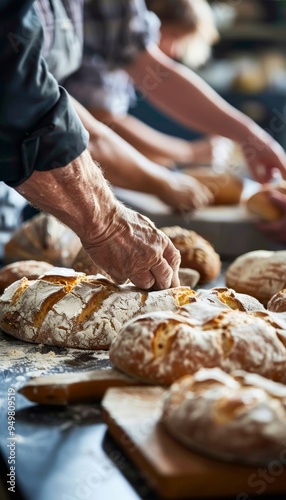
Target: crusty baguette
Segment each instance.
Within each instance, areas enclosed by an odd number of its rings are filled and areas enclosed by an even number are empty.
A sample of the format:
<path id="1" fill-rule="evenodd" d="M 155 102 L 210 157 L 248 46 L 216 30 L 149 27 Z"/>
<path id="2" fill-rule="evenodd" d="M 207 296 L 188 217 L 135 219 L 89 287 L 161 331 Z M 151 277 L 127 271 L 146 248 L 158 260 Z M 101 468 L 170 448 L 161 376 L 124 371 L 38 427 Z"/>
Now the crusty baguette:
<path id="1" fill-rule="evenodd" d="M 6 332 L 20 339 L 31 342 L 87 349 L 108 349 L 111 341 L 120 330 L 125 322 L 139 314 L 145 312 L 166 309 L 176 310 L 178 306 L 188 302 L 195 293 L 189 288 L 180 287 L 161 291 L 145 292 L 133 286 L 117 286 L 108 279 L 98 276 L 87 276 L 83 273 L 78 273 L 71 269 L 61 268 L 53 268 L 50 272 L 45 274 L 36 280 L 30 281 L 25 278 L 10 285 L 0 299 L 0 327 Z"/>
<path id="2" fill-rule="evenodd" d="M 286 381 L 286 350 L 278 335 L 278 330 L 269 322 L 253 313 L 218 308 L 199 301 L 182 307 L 184 316 L 166 311 L 152 313 L 143 315 L 127 323 L 112 343 L 110 349 L 110 359 L 114 365 L 125 373 L 147 382 L 157 384 L 170 384 L 183 375 L 192 374 L 202 367 L 206 368 L 219 367 L 228 372 L 238 369 L 254 372 L 277 381 Z M 265 313 L 258 311 L 261 316 Z"/>
<path id="3" fill-rule="evenodd" d="M 173 384 L 165 397 L 162 418 L 162 422 L 172 436 L 191 449 L 213 457 L 233 462 L 241 462 L 254 465 L 269 465 L 272 460 L 276 463 L 281 454 L 285 452 L 286 426 L 286 386 L 266 379 L 258 375 L 239 371 L 234 372 L 230 375 L 217 368 L 215 369 L 202 369 L 193 375 L 184 377 Z"/>

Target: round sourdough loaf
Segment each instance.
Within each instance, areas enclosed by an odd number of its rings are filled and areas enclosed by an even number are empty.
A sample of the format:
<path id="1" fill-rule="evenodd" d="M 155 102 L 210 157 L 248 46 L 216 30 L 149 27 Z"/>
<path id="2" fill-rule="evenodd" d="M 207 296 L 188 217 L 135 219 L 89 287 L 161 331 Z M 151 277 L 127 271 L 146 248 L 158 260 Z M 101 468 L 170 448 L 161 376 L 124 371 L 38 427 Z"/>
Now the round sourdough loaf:
<path id="1" fill-rule="evenodd" d="M 20 261 L 7 265 L 0 269 L 0 294 L 10 285 L 14 282 L 24 277 L 32 280 L 37 278 L 44 273 L 52 269 L 53 267 L 52 265 L 46 262 L 31 260 L 24 261 Z"/>
<path id="2" fill-rule="evenodd" d="M 196 167 L 194 168 L 183 169 L 183 173 L 191 176 L 208 187 L 214 196 L 213 205 L 228 205 L 239 204 L 243 189 L 243 181 L 239 177 L 227 172 L 218 173 L 208 167 Z"/>
<path id="3" fill-rule="evenodd" d="M 77 235 L 69 228 L 61 223 L 53 216 L 42 213 L 34 217 L 23 224 L 14 233 L 11 238 L 4 247 L 4 260 L 7 264 L 21 260 L 35 260 L 44 261 L 56 266 L 70 267 L 76 255 L 81 247 L 81 242 Z"/>
<path id="4" fill-rule="evenodd" d="M 239 371 L 228 374 L 217 368 L 212 369 L 201 369 L 193 375 L 184 377 L 173 384 L 165 395 L 161 420 L 168 431 L 173 437 L 192 450 L 224 460 L 234 462 L 240 462 L 255 465 L 269 465 L 271 460 L 277 461 L 281 457 L 285 458 L 286 430 L 286 386 L 272 381 L 258 375 Z"/>
<path id="5" fill-rule="evenodd" d="M 225 280 L 228 287 L 232 288 L 237 292 L 248 294 L 256 298 L 265 306 L 272 296 L 286 286 L 286 250 L 276 251 L 257 250 L 239 256 L 227 269 L 225 275 Z"/>
<path id="6" fill-rule="evenodd" d="M 286 287 L 279 292 L 271 297 L 267 305 L 267 310 L 279 313 L 286 312 Z"/>
<path id="7" fill-rule="evenodd" d="M 180 306 L 188 302 L 195 293 L 189 288 L 180 287 L 161 291 L 147 292 L 138 289 L 134 286 L 118 286 L 109 280 L 101 276 L 87 276 L 83 273 L 78 273 L 71 269 L 61 268 L 55 268 L 31 282 L 26 277 L 14 283 L 8 287 L 0 298 L 0 327 L 7 333 L 19 339 L 30 342 L 86 349 L 107 349 L 126 321 L 140 314 L 164 309 L 175 310 Z"/>
<path id="8" fill-rule="evenodd" d="M 202 367 L 208 368 L 219 367 L 228 372 L 239 369 L 258 373 L 268 378 L 280 381 L 286 381 L 286 349 L 278 336 L 277 329 L 264 319 L 253 314 L 229 309 L 222 309 L 199 302 L 194 302 L 183 308 L 183 315 L 165 311 L 143 315 L 126 324 L 112 343 L 110 349 L 110 358 L 113 364 L 125 373 L 152 384 L 170 384 L 183 375 L 192 374 Z M 258 312 L 263 315 L 263 310 Z"/>
<path id="9" fill-rule="evenodd" d="M 277 184 L 268 185 L 264 185 L 263 189 L 254 194 L 246 201 L 246 205 L 249 212 L 258 216 L 262 219 L 268 221 L 272 221 L 280 219 L 283 215 L 282 209 L 278 207 L 275 203 L 273 203 L 269 197 L 269 192 L 276 190 L 286 195 L 286 181 L 283 181 Z"/>
<path id="10" fill-rule="evenodd" d="M 215 251 L 211 244 L 197 233 L 193 231 L 176 226 L 164 227 L 161 229 L 171 240 L 176 248 L 180 251 L 181 257 L 181 268 L 190 268 L 199 272 L 200 276 L 199 284 L 200 284 L 212 281 L 219 275 L 221 268 L 221 263 L 219 255 Z"/>

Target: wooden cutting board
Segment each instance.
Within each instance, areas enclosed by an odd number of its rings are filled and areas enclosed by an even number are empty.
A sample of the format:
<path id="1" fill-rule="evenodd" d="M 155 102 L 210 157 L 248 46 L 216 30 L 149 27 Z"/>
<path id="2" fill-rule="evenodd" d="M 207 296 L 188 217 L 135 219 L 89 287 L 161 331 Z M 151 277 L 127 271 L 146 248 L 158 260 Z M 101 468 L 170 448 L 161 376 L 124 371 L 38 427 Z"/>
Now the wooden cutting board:
<path id="1" fill-rule="evenodd" d="M 271 464 L 267 467 L 251 467 L 231 464 L 208 458 L 190 451 L 167 434 L 159 420 L 161 412 L 161 402 L 164 389 L 159 387 L 127 387 L 123 388 L 112 388 L 108 390 L 102 402 L 104 419 L 108 426 L 110 433 L 127 455 L 139 468 L 149 483 L 156 491 L 160 497 L 177 499 L 182 498 L 194 499 L 204 497 L 216 497 L 220 498 L 225 495 L 232 495 L 239 500 L 248 500 L 260 493 L 286 493 L 286 467 L 280 464 L 280 474 L 277 474 L 277 460 L 272 473 Z M 268 480 L 262 479 L 260 475 L 263 469 Z"/>
<path id="2" fill-rule="evenodd" d="M 23 386 L 18 391 L 31 401 L 41 404 L 56 405 L 64 405 L 73 403 L 88 402 L 101 399 L 108 388 L 113 387 L 118 387 L 134 385 L 141 385 L 136 380 L 126 375 L 114 368 L 108 368 L 106 369 L 100 369 L 81 372 L 59 374 L 37 377 L 33 378 Z"/>

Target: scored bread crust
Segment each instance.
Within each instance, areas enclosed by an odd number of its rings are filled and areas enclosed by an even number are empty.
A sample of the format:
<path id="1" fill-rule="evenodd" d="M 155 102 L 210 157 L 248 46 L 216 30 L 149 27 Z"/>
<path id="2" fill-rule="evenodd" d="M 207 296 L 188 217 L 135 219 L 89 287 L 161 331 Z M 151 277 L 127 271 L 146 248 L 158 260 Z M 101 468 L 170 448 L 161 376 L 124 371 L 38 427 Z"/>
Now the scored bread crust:
<path id="1" fill-rule="evenodd" d="M 286 286 L 286 250 L 277 251 L 257 250 L 242 255 L 235 259 L 233 263 L 227 268 L 225 275 L 226 285 L 237 292 L 251 295 L 261 302 L 265 307 L 271 297 Z"/>
<path id="2" fill-rule="evenodd" d="M 198 452 L 228 461 L 252 464 L 269 464 L 270 460 L 278 459 L 281 452 L 285 450 L 286 438 L 286 386 L 269 380 L 256 374 L 247 373 L 243 371 L 236 371 L 229 375 L 217 368 L 215 369 L 201 369 L 193 375 L 186 376 L 174 383 L 164 397 L 163 410 L 161 420 L 164 426 L 172 436 L 186 446 Z"/>
<path id="3" fill-rule="evenodd" d="M 209 289 L 198 289 L 195 296 L 196 300 L 201 300 L 212 305 L 228 307 L 234 310 L 246 311 L 265 310 L 264 306 L 256 299 L 250 295 L 238 293 L 230 288 L 224 287 L 216 287 Z"/>
<path id="4" fill-rule="evenodd" d="M 207 305 L 201 302 L 195 302 L 182 308 L 184 316 L 167 311 L 143 315 L 127 323 L 112 343 L 110 349 L 110 359 L 114 365 L 128 375 L 153 384 L 170 384 L 183 375 L 192 374 L 202 367 L 210 368 L 219 367 L 228 372 L 239 369 L 258 373 L 268 378 L 279 381 L 286 380 L 286 350 L 278 335 L 277 329 L 263 318 L 250 313 L 228 309 L 222 309 Z"/>
<path id="5" fill-rule="evenodd" d="M 173 226 L 169 227 L 164 227 L 160 229 L 169 237 L 176 248 L 180 251 L 181 257 L 181 268 L 190 268 L 198 271 L 200 275 L 199 284 L 207 283 L 216 279 L 220 272 L 221 266 L 220 256 L 215 251 L 212 245 L 205 239 L 194 231 L 182 228 L 179 226 Z"/>
<path id="6" fill-rule="evenodd" d="M 176 310 L 179 306 L 187 302 L 195 293 L 189 288 L 180 287 L 161 291 L 147 292 L 138 289 L 134 286 L 118 286 L 102 276 L 87 276 L 71 269 L 59 268 L 53 268 L 50 272 L 46 273 L 34 281 L 30 281 L 25 278 L 14 283 L 8 287 L 0 299 L 0 327 L 6 332 L 21 340 L 52 345 L 88 349 L 108 349 L 111 341 L 121 329 L 124 323 L 139 314 L 164 309 Z"/>

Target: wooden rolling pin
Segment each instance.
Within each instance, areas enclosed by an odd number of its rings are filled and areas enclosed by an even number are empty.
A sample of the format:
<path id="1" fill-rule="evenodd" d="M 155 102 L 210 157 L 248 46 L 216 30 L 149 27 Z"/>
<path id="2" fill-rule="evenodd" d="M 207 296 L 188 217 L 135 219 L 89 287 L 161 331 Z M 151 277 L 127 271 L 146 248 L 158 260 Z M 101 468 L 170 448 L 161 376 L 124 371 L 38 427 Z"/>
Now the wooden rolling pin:
<path id="1" fill-rule="evenodd" d="M 109 369 L 100 369 L 82 372 L 58 374 L 33 378 L 20 388 L 18 392 L 22 394 L 28 399 L 39 404 L 56 405 L 66 405 L 72 403 L 89 402 L 101 399 L 108 388 L 113 387 L 117 387 L 137 385 L 143 384 L 115 369 L 111 368 Z"/>

